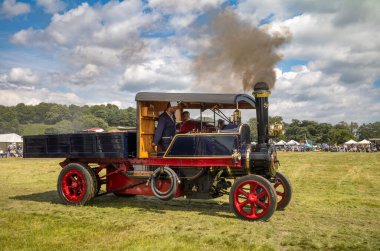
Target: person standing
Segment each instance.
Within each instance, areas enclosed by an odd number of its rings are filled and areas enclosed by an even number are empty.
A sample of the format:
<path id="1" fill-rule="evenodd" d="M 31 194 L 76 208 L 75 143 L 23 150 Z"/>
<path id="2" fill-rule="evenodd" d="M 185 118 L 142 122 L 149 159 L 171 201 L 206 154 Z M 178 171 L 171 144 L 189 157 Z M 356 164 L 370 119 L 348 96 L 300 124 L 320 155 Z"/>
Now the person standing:
<path id="1" fill-rule="evenodd" d="M 175 134 L 176 130 L 176 119 L 174 115 L 177 108 L 177 103 L 175 102 L 171 102 L 167 104 L 167 107 L 165 112 L 164 112 L 159 116 L 157 128 L 156 128 L 152 144 L 153 147 L 159 147 L 159 151 L 166 151 L 166 150 L 170 144 L 171 141 Z"/>

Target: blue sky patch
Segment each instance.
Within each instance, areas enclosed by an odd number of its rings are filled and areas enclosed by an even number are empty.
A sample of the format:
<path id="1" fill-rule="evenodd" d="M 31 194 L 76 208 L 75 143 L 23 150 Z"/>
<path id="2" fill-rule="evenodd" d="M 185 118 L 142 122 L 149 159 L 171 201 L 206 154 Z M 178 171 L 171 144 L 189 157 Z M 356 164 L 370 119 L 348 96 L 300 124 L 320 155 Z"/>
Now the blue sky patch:
<path id="1" fill-rule="evenodd" d="M 293 70 L 292 69 L 292 67 L 299 65 L 306 65 L 310 62 L 309 61 L 301 59 L 286 59 L 288 60 L 283 60 L 278 63 L 277 66 L 280 69 L 285 72 Z"/>
<path id="2" fill-rule="evenodd" d="M 375 87 L 380 89 L 380 77 L 379 79 L 375 80 L 374 85 Z"/>

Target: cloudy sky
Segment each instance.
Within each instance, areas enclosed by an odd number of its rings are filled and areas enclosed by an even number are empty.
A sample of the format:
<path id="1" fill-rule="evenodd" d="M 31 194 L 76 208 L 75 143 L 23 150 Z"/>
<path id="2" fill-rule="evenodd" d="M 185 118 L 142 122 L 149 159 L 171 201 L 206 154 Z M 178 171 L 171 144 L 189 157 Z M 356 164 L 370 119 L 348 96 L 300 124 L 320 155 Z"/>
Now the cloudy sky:
<path id="1" fill-rule="evenodd" d="M 214 42 L 210 26 L 216 16 L 226 11 L 232 12 L 245 24 L 261 29 L 265 29 L 271 34 L 285 30 L 292 34 L 291 41 L 278 48 L 276 52 L 282 56 L 282 60 L 275 64 L 276 82 L 270 100 L 270 115 L 280 115 L 287 121 L 293 118 L 335 123 L 341 121 L 366 123 L 380 120 L 380 1 L 332 0 L 307 1 L 285 0 L 268 0 L 264 1 L 248 0 L 235 1 L 209 0 L 192 1 L 188 0 L 130 0 L 124 1 L 2 0 L 0 6 L 0 105 L 35 104 L 42 102 L 53 102 L 65 104 L 92 104 L 111 103 L 123 107 L 133 106 L 136 91 L 196 92 L 243 92 L 243 86 L 238 76 L 228 72 L 232 76 L 228 88 L 222 88 L 222 84 L 215 83 L 214 77 L 200 79 L 194 71 L 194 59 L 203 51 L 212 48 Z"/>

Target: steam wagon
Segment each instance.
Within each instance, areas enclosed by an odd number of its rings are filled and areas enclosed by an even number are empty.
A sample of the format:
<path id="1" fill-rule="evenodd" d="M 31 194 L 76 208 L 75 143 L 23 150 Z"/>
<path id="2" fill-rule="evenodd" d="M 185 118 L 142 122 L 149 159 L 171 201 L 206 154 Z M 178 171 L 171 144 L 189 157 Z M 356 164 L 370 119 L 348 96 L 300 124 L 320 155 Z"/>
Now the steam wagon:
<path id="1" fill-rule="evenodd" d="M 67 134 L 24 136 L 24 158 L 60 158 L 65 160 L 60 163 L 62 169 L 58 178 L 57 189 L 59 196 L 66 205 L 83 205 L 96 197 L 111 193 L 125 197 L 138 195 L 153 196 L 164 201 L 183 196 L 194 199 L 210 199 L 229 194 L 229 201 L 232 212 L 241 219 L 252 221 L 269 219 L 277 209 L 284 209 L 291 200 L 292 190 L 290 182 L 278 169 L 279 162 L 274 147 L 269 144 L 268 103 L 269 89 L 266 83 L 257 83 L 254 88 L 254 98 L 246 94 L 161 93 L 140 92 L 136 94 L 137 110 L 137 130 L 109 133 L 105 132 L 95 133 L 86 132 Z M 152 144 L 159 113 L 165 111 L 168 102 L 178 101 L 179 107 L 177 120 L 181 121 L 181 111 L 186 110 L 199 111 L 201 120 L 189 120 L 180 124 L 177 134 L 173 137 L 169 146 L 165 152 L 158 152 Z M 258 143 L 251 143 L 249 126 L 240 122 L 242 109 L 256 109 L 258 138 Z M 213 120 L 206 123 L 202 118 L 205 113 L 212 114 Z M 217 126 L 217 121 L 225 121 L 226 126 Z M 233 114 L 232 118 L 225 115 L 227 110 Z"/>

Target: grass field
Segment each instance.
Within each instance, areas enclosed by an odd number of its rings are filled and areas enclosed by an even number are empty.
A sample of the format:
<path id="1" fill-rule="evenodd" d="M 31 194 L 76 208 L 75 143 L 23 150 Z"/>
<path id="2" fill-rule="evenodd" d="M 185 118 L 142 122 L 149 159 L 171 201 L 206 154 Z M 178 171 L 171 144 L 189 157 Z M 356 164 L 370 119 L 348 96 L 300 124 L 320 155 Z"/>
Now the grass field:
<path id="1" fill-rule="evenodd" d="M 288 176 L 292 182 L 294 191 L 293 200 L 285 211 L 277 211 L 268 222 L 248 222 L 239 220 L 229 211 L 228 198 L 224 197 L 216 200 L 201 201 L 178 199 L 167 202 L 147 197 L 121 198 L 110 195 L 97 198 L 89 205 L 82 207 L 65 206 L 60 203 L 56 190 L 56 180 L 59 174 L 58 159 L 0 159 L 0 250 L 310 250 L 314 249 L 327 250 L 380 250 L 380 153 L 279 153 L 282 172 Z"/>

